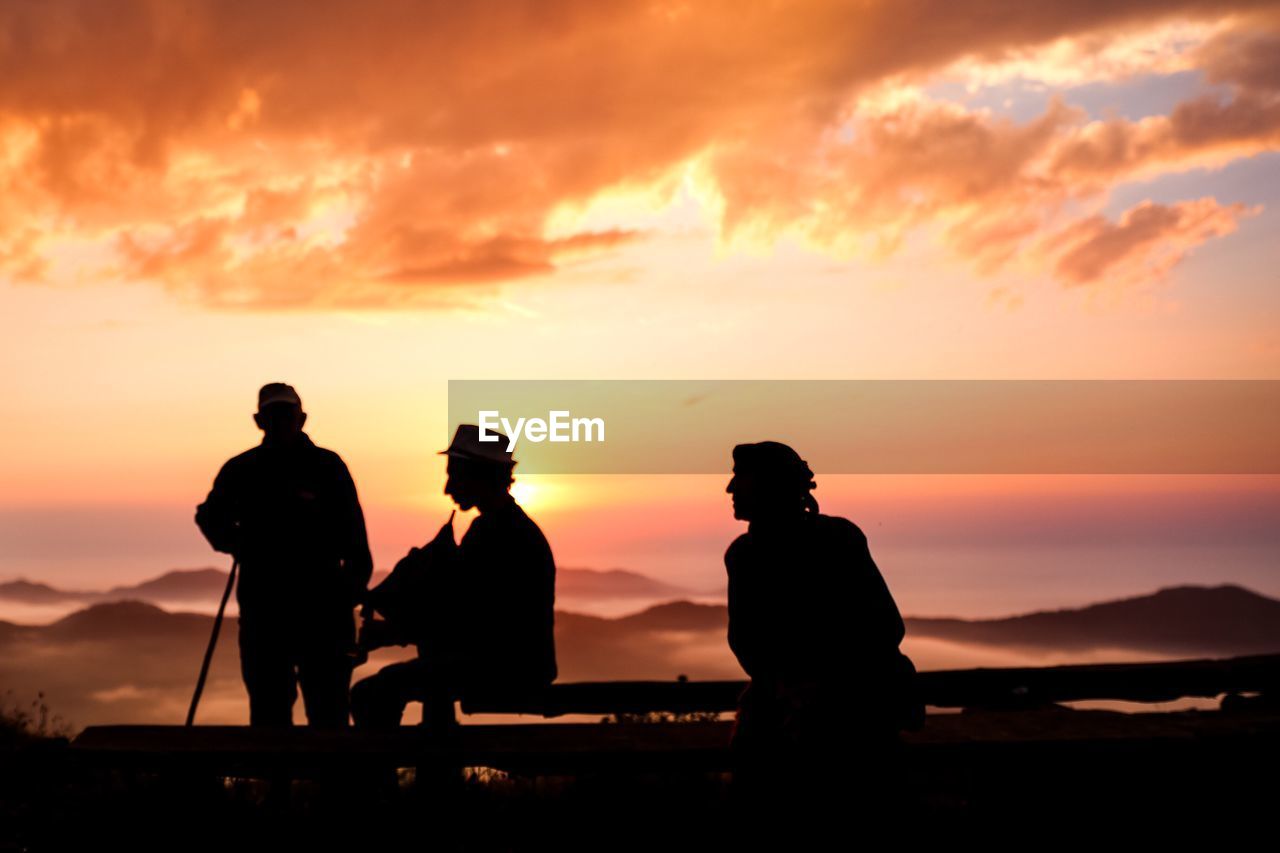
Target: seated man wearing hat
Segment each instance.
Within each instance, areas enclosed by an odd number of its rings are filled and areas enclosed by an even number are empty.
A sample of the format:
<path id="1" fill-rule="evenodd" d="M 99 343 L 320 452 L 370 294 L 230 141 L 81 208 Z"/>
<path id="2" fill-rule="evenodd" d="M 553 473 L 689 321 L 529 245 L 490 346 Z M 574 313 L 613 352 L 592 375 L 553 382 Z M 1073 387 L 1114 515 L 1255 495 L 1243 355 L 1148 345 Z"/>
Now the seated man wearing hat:
<path id="1" fill-rule="evenodd" d="M 463 511 L 475 508 L 480 511 L 457 546 L 453 541 L 451 519 L 427 547 L 413 550 L 368 598 L 360 645 L 367 650 L 385 645 L 416 643 L 419 653 L 415 660 L 388 665 L 352 688 L 352 711 L 356 726 L 397 727 L 407 702 L 423 701 L 423 725 L 436 728 L 457 725 L 452 703 L 472 691 L 513 696 L 536 692 L 553 681 L 557 674 L 553 632 L 555 567 L 547 538 L 511 496 L 513 461 L 504 436 L 495 441 L 480 441 L 478 426 L 463 424 L 458 429 L 448 450 L 446 492 Z M 385 621 L 368 619 L 370 609 L 387 617 Z"/>

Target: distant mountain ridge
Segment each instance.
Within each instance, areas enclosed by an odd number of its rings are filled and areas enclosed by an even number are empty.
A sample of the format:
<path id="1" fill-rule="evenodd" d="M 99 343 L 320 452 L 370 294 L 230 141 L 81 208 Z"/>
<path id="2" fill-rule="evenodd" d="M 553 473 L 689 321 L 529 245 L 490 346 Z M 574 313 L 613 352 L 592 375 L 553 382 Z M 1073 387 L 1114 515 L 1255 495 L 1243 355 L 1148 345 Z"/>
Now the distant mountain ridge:
<path id="1" fill-rule="evenodd" d="M 137 584 L 117 586 L 105 591 L 83 590 L 62 590 L 46 584 L 23 579 L 0 583 L 0 599 L 34 605 L 135 600 L 156 603 L 177 603 L 216 602 L 225 588 L 227 572 L 216 567 L 185 570 L 174 570 Z M 603 570 L 563 568 L 557 570 L 557 596 L 563 598 L 662 599 L 696 595 L 695 591 L 654 579 L 636 572 L 620 569 Z M 370 581 L 373 586 L 387 576 L 381 571 Z"/>
<path id="2" fill-rule="evenodd" d="M 43 691 L 57 711 L 80 723 L 150 722 L 172 724 L 182 719 L 214 619 L 209 613 L 174 612 L 140 601 L 100 601 L 41 627 L 0 622 L 0 690 Z M 1112 661 L 1130 659 L 1137 649 L 1153 649 L 1168 657 L 1207 658 L 1280 651 L 1280 602 L 1237 587 L 1178 587 L 1143 596 L 1078 608 L 990 620 L 908 619 L 908 649 L 921 670 L 954 668 L 924 637 L 953 639 L 957 648 L 971 649 L 986 643 L 1002 657 L 1016 646 L 1042 648 L 1060 660 L 1083 648 L 1082 658 L 1092 658 L 1091 646 L 1108 652 Z M 556 652 L 560 681 L 628 679 L 669 680 L 683 674 L 693 679 L 740 679 L 745 676 L 727 644 L 727 607 L 673 600 L 616 618 L 572 612 L 572 606 L 556 610 Z M 209 680 L 210 706 L 244 708 L 237 644 L 237 620 L 231 615 L 225 623 Z M 365 667 L 359 677 L 413 652 L 400 648 Z"/>
<path id="3" fill-rule="evenodd" d="M 1035 612 L 1006 618 L 975 620 L 952 618 L 906 617 L 907 637 L 928 637 L 967 643 L 1075 650 L 1112 647 L 1193 655 L 1231 655 L 1280 653 L 1280 602 L 1236 585 L 1209 586 L 1182 586 L 1162 589 L 1154 593 L 1077 608 Z M 119 636 L 207 630 L 212 616 L 171 612 L 138 601 L 99 602 L 47 626 L 26 626 L 0 622 L 0 641 L 46 632 L 63 637 L 109 640 Z M 655 605 L 625 616 L 613 618 L 556 610 L 557 633 L 572 635 L 575 642 L 589 643 L 606 636 L 616 639 L 668 631 L 724 632 L 729 619 L 726 606 L 678 600 Z"/>
<path id="4" fill-rule="evenodd" d="M 225 587 L 228 572 L 213 567 L 187 570 L 174 570 L 138 584 L 117 586 L 104 591 L 84 590 L 61 590 L 46 584 L 20 579 L 0 584 L 0 599 L 30 604 L 52 604 L 70 602 L 94 602 L 132 600 L 169 602 L 196 602 L 211 598 L 217 600 Z"/>
<path id="5" fill-rule="evenodd" d="M 673 598 L 695 594 L 692 590 L 655 579 L 634 571 L 619 569 L 600 570 L 580 568 L 558 568 L 557 573 L 556 593 L 559 598 Z"/>
<path id="6" fill-rule="evenodd" d="M 991 645 L 1048 647 L 1071 649 L 1114 647 L 1167 652 L 1241 654 L 1280 652 L 1280 602 L 1239 586 L 1228 584 L 1212 587 L 1189 585 L 1165 588 L 1151 594 L 1094 604 L 1080 608 L 1037 612 L 997 619 L 976 620 L 913 617 L 905 619 L 908 635 Z"/>
<path id="7" fill-rule="evenodd" d="M 133 600 L 124 600 L 99 603 L 71 614 L 42 629 L 47 635 L 60 640 L 108 640 L 123 635 L 133 638 L 148 637 L 207 637 L 214 617 L 193 613 L 173 613 L 149 603 Z"/>

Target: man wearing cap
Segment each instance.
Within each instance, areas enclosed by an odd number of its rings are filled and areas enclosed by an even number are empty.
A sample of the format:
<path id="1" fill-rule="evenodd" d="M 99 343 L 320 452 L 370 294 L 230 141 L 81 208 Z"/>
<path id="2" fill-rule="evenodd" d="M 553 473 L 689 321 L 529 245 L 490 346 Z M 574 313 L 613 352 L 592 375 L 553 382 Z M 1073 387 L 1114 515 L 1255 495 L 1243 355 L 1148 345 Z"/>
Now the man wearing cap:
<path id="1" fill-rule="evenodd" d="M 460 425 L 448 450 L 446 492 L 462 510 L 480 511 L 456 547 L 448 523 L 425 549 L 414 549 L 406 560 L 422 559 L 422 583 L 397 587 L 414 589 L 420 600 L 407 607 L 404 602 L 380 600 L 381 587 L 370 592 L 370 604 L 388 617 L 389 625 L 366 619 L 361 646 L 416 643 L 420 655 L 415 660 L 390 665 L 352 687 L 352 713 L 357 726 L 397 727 L 407 702 L 423 701 L 423 725 L 439 729 L 456 725 L 452 702 L 471 692 L 510 696 L 534 695 L 557 677 L 554 641 L 554 558 L 544 534 L 510 495 L 514 462 L 505 436 L 490 432 L 496 439 L 483 442 L 477 425 Z"/>
<path id="2" fill-rule="evenodd" d="M 733 475 L 725 491 L 732 495 L 734 518 L 748 522 L 748 530 L 733 541 L 724 556 L 728 579 L 728 644 L 751 681 L 740 698 L 732 741 L 735 795 L 755 829 L 778 814 L 788 818 L 788 829 L 819 826 L 863 805 L 865 816 L 883 817 L 891 804 L 900 763 L 898 728 L 918 725 L 924 706 L 914 703 L 912 662 L 898 650 L 905 633 L 899 610 L 872 556 L 863 530 L 846 518 L 822 514 L 811 492 L 816 486 L 811 469 L 791 446 L 768 441 L 735 446 Z"/>
<path id="3" fill-rule="evenodd" d="M 237 591 L 241 672 L 249 696 L 251 725 L 291 726 L 292 710 L 300 684 L 309 725 L 339 728 L 348 725 L 349 689 L 355 641 L 354 607 L 363 597 L 373 568 L 364 519 L 350 471 L 336 452 L 316 446 L 302 428 L 307 418 L 297 392 L 285 383 L 269 383 L 261 388 L 254 420 L 263 433 L 262 443 L 230 459 L 222 467 L 205 502 L 197 508 L 196 523 L 215 550 L 234 555 L 241 568 Z"/>

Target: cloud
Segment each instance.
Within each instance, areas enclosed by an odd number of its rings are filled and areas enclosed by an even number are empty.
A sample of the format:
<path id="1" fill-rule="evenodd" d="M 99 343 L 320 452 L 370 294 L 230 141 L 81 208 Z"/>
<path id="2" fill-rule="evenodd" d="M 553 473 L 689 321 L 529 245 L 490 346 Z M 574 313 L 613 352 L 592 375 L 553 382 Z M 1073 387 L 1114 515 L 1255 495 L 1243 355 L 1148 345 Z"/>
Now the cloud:
<path id="1" fill-rule="evenodd" d="M 941 223 L 942 239 L 951 250 L 987 274 L 1017 261 L 1046 269 L 1066 284 L 1126 284 L 1162 278 L 1193 246 L 1234 231 L 1239 217 L 1259 210 L 1220 204 L 1210 198 L 1167 205 L 1140 204 L 1111 224 L 1101 214 L 1072 215 L 1083 204 L 1100 204 L 1110 183 L 1137 178 L 1154 168 L 1191 168 L 1229 142 L 1258 148 L 1271 129 L 1257 112 L 1249 126 L 1216 125 L 1212 134 L 1176 131 L 1198 123 L 1177 118 L 1160 126 L 1174 133 L 1150 133 L 1147 122 L 1085 122 L 1083 113 L 1054 99 L 1044 115 L 1024 124 L 947 104 L 917 98 L 886 111 L 855 117 L 853 140 L 789 160 L 811 166 L 770 166 L 753 146 L 727 152 L 710 165 L 724 194 L 724 227 L 728 233 L 767 234 L 796 231 L 820 247 L 893 251 L 911 230 L 931 222 Z M 1100 143 L 1100 134 L 1119 142 Z"/>
<path id="2" fill-rule="evenodd" d="M 1272 15 L 1270 20 L 1256 22 L 1258 27 L 1228 29 L 1211 39 L 1197 51 L 1197 59 L 1204 69 L 1210 82 L 1235 84 L 1252 91 L 1280 92 L 1280 15 Z"/>
<path id="3" fill-rule="evenodd" d="M 1056 275 L 1068 284 L 1086 284 L 1105 279 L 1124 282 L 1160 279 L 1181 260 L 1189 250 L 1211 238 L 1234 232 L 1239 217 L 1258 212 L 1239 204 L 1223 207 L 1210 197 L 1166 206 L 1145 202 L 1125 211 L 1115 224 L 1098 215 L 1078 221 L 1050 239 Z"/>
<path id="4" fill-rule="evenodd" d="M 1082 34 L 1073 34 L 1038 45 L 1010 50 L 995 58 L 964 57 L 940 73 L 941 78 L 960 81 L 971 91 L 988 86 L 1018 82 L 1033 86 L 1078 86 L 1100 81 L 1123 80 L 1150 74 L 1171 74 L 1196 68 L 1193 48 L 1233 24 L 1230 18 L 1214 20 L 1192 18 L 1171 20 L 1128 31 L 1096 30 Z"/>
<path id="5" fill-rule="evenodd" d="M 14 231 L 6 243 L 0 243 L 0 275 L 18 282 L 39 282 L 44 280 L 49 265 L 38 250 L 39 232 L 33 228 L 27 227 Z"/>
<path id="6" fill-rule="evenodd" d="M 549 235 L 548 222 L 565 206 L 581 205 L 607 191 L 654 185 L 698 162 L 724 204 L 724 230 L 772 238 L 800 226 L 817 244 L 836 248 L 853 228 L 871 228 L 878 250 L 892 251 L 907 230 L 934 220 L 981 270 L 1000 268 L 1017 242 L 1042 227 L 1043 209 L 1079 193 L 1038 183 L 1081 179 L 1097 193 L 1141 168 L 1183 163 L 1191 155 L 1236 156 L 1274 146 L 1275 88 L 1264 39 L 1246 54 L 1223 46 L 1253 19 L 1228 17 L 1267 3 L 1133 0 L 1040 4 L 911 2 L 764 4 L 562 0 L 426 5 L 399 0 L 250 3 L 65 0 L 0 6 L 0 226 L 0 253 L 0 274 L 13 279 L 50 279 L 48 264 L 88 241 L 111 249 L 112 261 L 98 276 L 154 280 L 180 296 L 214 306 L 250 308 L 450 304 L 477 288 L 545 276 L 578 258 L 602 254 L 642 235 L 623 230 Z M 1130 73 L 1148 42 L 1183 52 L 1186 32 L 1206 41 L 1194 60 L 1238 92 L 1232 102 L 1192 101 L 1160 121 L 1073 129 L 1080 117 L 1061 104 L 1027 125 L 915 105 L 894 114 L 860 114 L 859 98 L 891 81 L 913 83 L 959 62 L 1022 62 L 1044 50 L 1099 56 L 1126 33 L 1134 47 L 1108 53 L 1095 73 Z M 851 120 L 859 136 L 847 147 L 836 143 Z M 975 208 L 990 202 L 1012 205 L 1007 216 Z M 1048 176 L 1038 172 L 1049 153 L 1057 158 Z"/>
<path id="7" fill-rule="evenodd" d="M 1221 30 L 1192 53 L 1205 62 L 1206 76 L 1226 89 L 1190 97 L 1166 115 L 1095 120 L 1053 95 L 1042 115 L 1023 122 L 927 96 L 918 88 L 889 81 L 881 91 L 861 99 L 838 133 L 815 132 L 786 138 L 749 139 L 720 147 L 706 164 L 722 202 L 725 235 L 770 240 L 783 233 L 797 233 L 819 248 L 877 253 L 893 252 L 914 229 L 935 224 L 945 246 L 985 274 L 1015 263 L 1032 272 L 1045 268 L 1065 284 L 1130 284 L 1161 279 L 1194 245 L 1233 232 L 1240 217 L 1260 210 L 1204 199 L 1135 207 L 1111 224 L 1098 213 L 1113 186 L 1159 175 L 1221 165 L 1234 159 L 1280 148 L 1280 53 L 1268 49 L 1280 41 L 1280 32 Z M 1110 259 L 1099 254 L 1109 247 L 1122 254 Z"/>
<path id="8" fill-rule="evenodd" d="M 880 250 L 893 250 L 909 230 L 940 217 L 951 222 L 951 240 L 981 254 L 1001 232 L 1012 238 L 1025 230 L 1009 223 L 1016 209 L 1066 192 L 1036 171 L 1044 153 L 1063 128 L 1081 119 L 1082 113 L 1055 100 L 1043 116 L 1022 126 L 947 103 L 914 98 L 884 110 L 874 107 L 853 115 L 851 142 L 808 139 L 809 151 L 792 151 L 790 157 L 766 161 L 772 146 L 749 143 L 719 151 L 709 164 L 724 198 L 724 227 L 731 237 L 738 231 L 772 233 L 794 226 L 820 245 L 856 247 L 870 238 Z"/>
<path id="9" fill-rule="evenodd" d="M 1142 177 L 1172 169 L 1183 170 L 1200 165 L 1219 165 L 1234 158 L 1280 147 L 1280 93 L 1242 90 L 1225 103 L 1212 93 L 1178 104 L 1169 116 L 1153 116 L 1134 122 L 1118 118 L 1092 123 L 1056 151 L 1052 168 L 1060 178 L 1100 186 L 1124 178 Z"/>

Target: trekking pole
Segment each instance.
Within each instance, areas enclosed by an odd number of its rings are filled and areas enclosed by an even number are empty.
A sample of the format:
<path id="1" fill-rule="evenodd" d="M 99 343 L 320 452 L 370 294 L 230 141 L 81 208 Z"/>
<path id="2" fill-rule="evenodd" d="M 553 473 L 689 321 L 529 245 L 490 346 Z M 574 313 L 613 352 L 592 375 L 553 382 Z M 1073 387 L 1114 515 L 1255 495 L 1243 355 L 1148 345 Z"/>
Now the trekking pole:
<path id="1" fill-rule="evenodd" d="M 211 634 L 194 692 L 187 715 L 185 725 L 189 727 L 193 725 L 196 712 L 203 690 L 211 663 L 225 610 L 235 582 L 238 566 L 238 560 L 233 560 L 227 583 L 215 618 Z"/>

